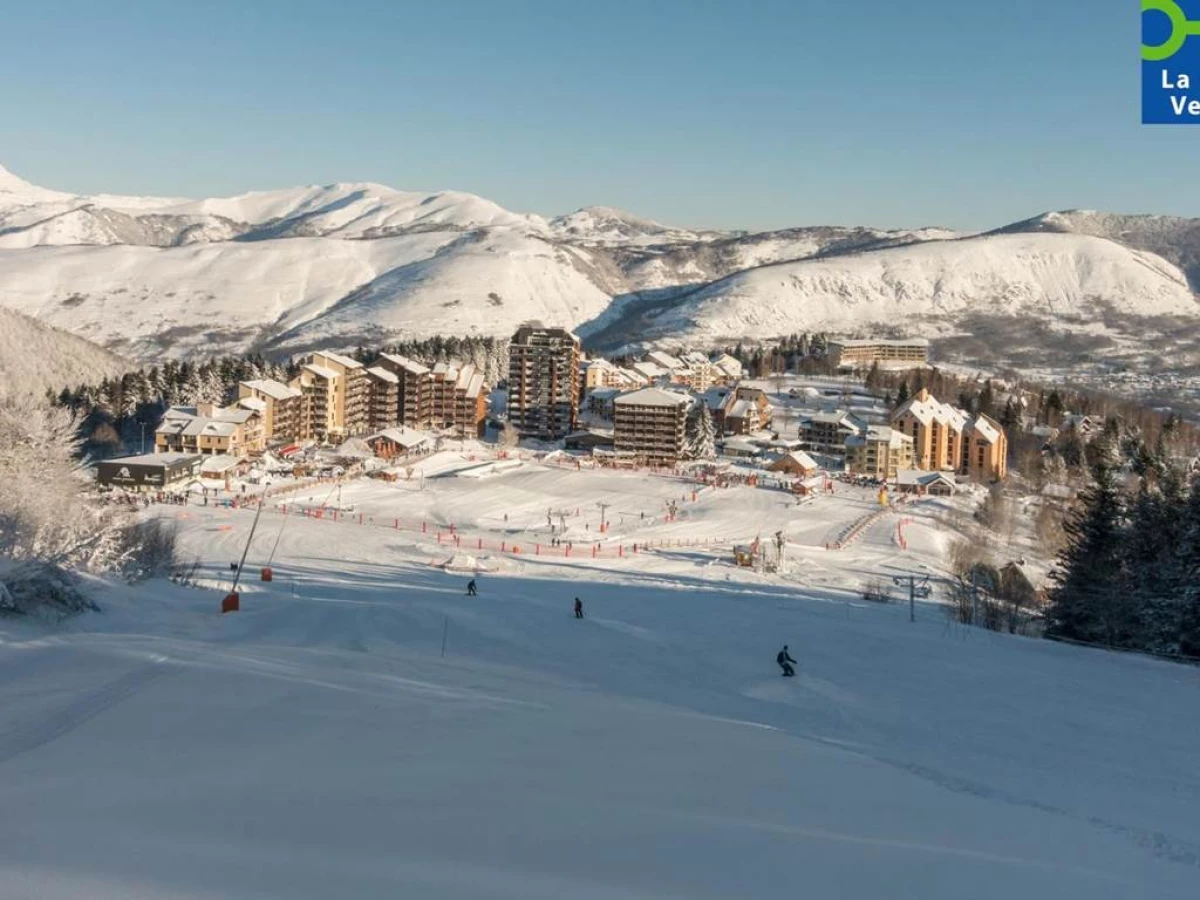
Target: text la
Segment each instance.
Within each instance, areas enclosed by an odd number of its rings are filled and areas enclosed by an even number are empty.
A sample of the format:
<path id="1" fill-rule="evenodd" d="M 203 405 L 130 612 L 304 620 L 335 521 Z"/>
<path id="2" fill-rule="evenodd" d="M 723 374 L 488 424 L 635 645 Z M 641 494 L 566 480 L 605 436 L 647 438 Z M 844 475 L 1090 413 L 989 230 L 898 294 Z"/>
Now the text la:
<path id="1" fill-rule="evenodd" d="M 1190 100 L 1186 95 L 1169 97 L 1173 111 L 1176 116 L 1181 116 L 1186 112 L 1193 116 L 1200 116 L 1200 100 L 1194 99 Z M 1164 90 L 1190 90 L 1190 77 L 1186 72 L 1173 76 L 1164 68 L 1161 72 L 1161 85 Z"/>

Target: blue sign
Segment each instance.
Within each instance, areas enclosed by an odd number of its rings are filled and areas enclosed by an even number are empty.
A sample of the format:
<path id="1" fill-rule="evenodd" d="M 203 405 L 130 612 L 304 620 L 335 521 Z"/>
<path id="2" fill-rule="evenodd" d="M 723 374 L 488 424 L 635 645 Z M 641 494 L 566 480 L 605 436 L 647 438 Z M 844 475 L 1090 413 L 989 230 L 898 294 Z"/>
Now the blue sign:
<path id="1" fill-rule="evenodd" d="M 1141 0 L 1142 54 L 1142 124 L 1187 124 L 1200 125 L 1200 0 Z"/>

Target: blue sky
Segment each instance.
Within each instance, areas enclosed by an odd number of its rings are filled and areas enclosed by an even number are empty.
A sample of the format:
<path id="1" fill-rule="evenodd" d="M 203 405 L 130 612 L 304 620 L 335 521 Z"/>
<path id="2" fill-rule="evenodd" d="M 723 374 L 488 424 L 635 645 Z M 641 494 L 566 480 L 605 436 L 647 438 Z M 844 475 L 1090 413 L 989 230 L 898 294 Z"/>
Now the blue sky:
<path id="1" fill-rule="evenodd" d="M 552 214 L 601 203 L 678 225 L 747 228 L 827 223 L 987 228 L 1049 209 L 1078 207 L 1200 216 L 1200 181 L 1195 176 L 1200 127 L 1143 127 L 1139 123 L 1139 17 L 1137 0 L 922 0 L 753 0 L 494 2 L 338 2 L 0 2 L 0 164 L 32 182 L 64 190 L 202 196 L 297 184 L 371 180 L 406 189 L 458 189 L 478 193 L 514 210 Z"/>

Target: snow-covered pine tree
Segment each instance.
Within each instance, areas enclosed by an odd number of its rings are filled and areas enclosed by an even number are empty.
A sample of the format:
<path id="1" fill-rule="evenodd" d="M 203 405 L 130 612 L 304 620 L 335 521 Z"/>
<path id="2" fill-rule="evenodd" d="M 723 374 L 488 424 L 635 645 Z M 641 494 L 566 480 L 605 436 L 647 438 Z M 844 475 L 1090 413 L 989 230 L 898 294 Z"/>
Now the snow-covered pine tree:
<path id="1" fill-rule="evenodd" d="M 1068 537 L 1068 545 L 1059 558 L 1047 616 L 1047 636 L 1118 646 L 1126 639 L 1131 626 L 1129 604 L 1121 594 L 1121 549 L 1123 506 L 1113 469 L 1101 462 L 1094 471 L 1094 483 L 1081 494 L 1082 508 L 1063 525 Z"/>
<path id="2" fill-rule="evenodd" d="M 1171 654 L 1178 653 L 1182 606 L 1177 575 L 1180 566 L 1175 552 L 1179 542 L 1181 519 L 1179 512 L 1183 500 L 1180 480 L 1167 471 L 1156 487 L 1143 477 L 1141 488 L 1131 507 L 1121 546 L 1122 584 L 1119 593 L 1127 599 L 1136 616 L 1136 633 L 1131 641 L 1133 645 L 1153 652 Z"/>

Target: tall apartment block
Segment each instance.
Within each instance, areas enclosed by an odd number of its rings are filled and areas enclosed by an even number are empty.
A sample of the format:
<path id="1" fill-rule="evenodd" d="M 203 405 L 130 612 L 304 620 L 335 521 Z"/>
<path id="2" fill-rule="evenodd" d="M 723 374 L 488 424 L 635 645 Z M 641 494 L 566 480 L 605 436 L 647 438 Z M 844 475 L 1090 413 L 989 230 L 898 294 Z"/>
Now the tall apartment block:
<path id="1" fill-rule="evenodd" d="M 520 327 L 511 339 L 508 387 L 508 419 L 522 434 L 548 439 L 558 439 L 574 431 L 578 420 L 581 345 L 578 337 L 565 329 L 544 327 L 539 323 L 530 323 Z"/>
<path id="2" fill-rule="evenodd" d="M 463 437 L 480 437 L 485 427 L 487 391 L 482 372 L 471 362 L 461 366 L 440 362 L 431 368 L 402 356 L 384 353 L 376 361 L 375 366 L 395 376 L 397 383 L 396 398 L 398 422 L 408 427 L 418 429 L 451 430 Z"/>

